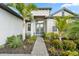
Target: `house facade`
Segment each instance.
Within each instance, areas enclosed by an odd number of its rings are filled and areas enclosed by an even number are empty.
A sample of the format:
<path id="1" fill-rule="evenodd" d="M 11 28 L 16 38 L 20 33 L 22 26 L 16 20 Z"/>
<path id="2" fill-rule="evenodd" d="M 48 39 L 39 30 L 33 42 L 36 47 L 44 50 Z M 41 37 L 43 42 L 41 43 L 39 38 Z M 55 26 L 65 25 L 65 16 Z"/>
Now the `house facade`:
<path id="1" fill-rule="evenodd" d="M 34 15 L 34 20 L 31 21 L 26 24 L 27 28 L 26 26 L 26 33 L 28 33 L 32 35 L 40 35 L 44 32 L 52 32 L 51 25 L 48 24 L 53 24 L 52 19 L 48 18 L 50 14 L 51 8 L 38 8 L 38 10 L 36 10 L 32 11 L 33 17 Z M 29 31 L 29 29 L 30 29 L 30 30 Z"/>
<path id="2" fill-rule="evenodd" d="M 57 32 L 58 31 L 55 25 L 55 20 L 52 18 L 55 16 L 71 16 L 69 15 L 74 16 L 78 16 L 76 14 L 69 10 L 65 8 L 63 8 L 60 10 L 52 14 L 49 12 L 51 12 L 51 8 L 38 8 L 37 10 L 33 10 L 32 13 L 34 17 L 34 19 L 28 22 L 26 22 L 26 32 L 27 34 L 32 36 L 33 35 L 41 36 L 43 32 Z M 23 21 L 21 16 L 16 12 L 10 8 L 3 4 L 0 4 L 0 44 L 4 44 L 6 41 L 7 37 L 12 36 L 10 35 L 15 35 L 22 34 L 23 26 Z"/>
<path id="3" fill-rule="evenodd" d="M 35 19 L 28 23 L 27 24 L 26 30 L 27 28 L 26 33 L 32 34 L 30 35 L 35 35 L 39 36 L 42 35 L 43 32 L 58 32 L 58 31 L 55 24 L 56 20 L 53 18 L 56 16 L 69 16 L 73 17 L 72 20 L 76 19 L 74 20 L 78 19 L 77 16 L 79 16 L 70 10 L 66 8 L 63 8 L 59 10 L 52 14 L 49 12 L 51 12 L 51 8 L 39 8 L 38 10 L 34 11 L 32 11 L 34 18 Z M 29 29 L 30 27 L 30 31 Z"/>

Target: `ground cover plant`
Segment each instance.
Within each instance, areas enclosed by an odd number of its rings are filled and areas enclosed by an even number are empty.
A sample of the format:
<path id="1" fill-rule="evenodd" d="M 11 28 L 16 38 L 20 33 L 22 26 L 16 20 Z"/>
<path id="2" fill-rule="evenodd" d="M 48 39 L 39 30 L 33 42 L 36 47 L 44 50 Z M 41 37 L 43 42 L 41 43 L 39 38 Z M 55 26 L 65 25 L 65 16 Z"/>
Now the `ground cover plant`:
<path id="1" fill-rule="evenodd" d="M 31 54 L 31 52 L 32 50 L 37 37 L 35 36 L 26 35 L 27 39 L 26 38 L 23 42 L 22 37 L 22 35 L 13 35 L 8 37 L 7 36 L 6 44 L 2 45 L 0 45 L 0 53 L 4 53 L 13 54 Z M 25 45 L 25 49 L 24 47 Z"/>

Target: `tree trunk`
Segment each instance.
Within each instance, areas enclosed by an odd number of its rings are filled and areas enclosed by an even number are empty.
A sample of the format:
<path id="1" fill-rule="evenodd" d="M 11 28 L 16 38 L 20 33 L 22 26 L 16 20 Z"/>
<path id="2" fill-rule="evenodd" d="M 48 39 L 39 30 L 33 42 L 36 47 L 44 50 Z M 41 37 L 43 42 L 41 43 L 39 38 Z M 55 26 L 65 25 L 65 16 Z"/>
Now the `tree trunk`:
<path id="1" fill-rule="evenodd" d="M 59 39 L 61 42 L 62 38 L 61 33 L 59 33 Z"/>
<path id="2" fill-rule="evenodd" d="M 62 39 L 60 35 L 59 39 L 61 42 Z"/>
<path id="3" fill-rule="evenodd" d="M 59 35 L 59 39 L 61 43 L 60 44 L 60 48 L 63 52 L 63 48 L 62 44 L 63 46 L 62 37 L 62 32 L 60 32 Z"/>
<path id="4" fill-rule="evenodd" d="M 25 33 L 26 35 L 25 30 L 25 19 L 23 19 L 23 35 L 22 36 L 24 42 L 25 39 Z"/>
<path id="5" fill-rule="evenodd" d="M 26 33 L 25 31 L 26 27 L 25 23 L 26 24 L 25 19 L 23 19 L 23 20 L 23 31 L 22 35 L 23 45 L 24 51 L 26 48 L 26 47 L 24 43 L 24 41 L 26 38 L 25 39 Z"/>

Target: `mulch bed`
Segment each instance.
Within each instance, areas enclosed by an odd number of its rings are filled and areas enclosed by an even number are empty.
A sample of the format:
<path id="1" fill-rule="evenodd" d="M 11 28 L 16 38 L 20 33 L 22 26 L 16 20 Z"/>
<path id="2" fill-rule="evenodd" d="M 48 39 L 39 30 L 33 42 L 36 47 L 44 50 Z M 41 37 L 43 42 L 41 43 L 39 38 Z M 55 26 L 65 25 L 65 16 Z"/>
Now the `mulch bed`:
<path id="1" fill-rule="evenodd" d="M 51 54 L 48 50 L 48 49 L 50 46 L 50 44 L 45 43 L 47 50 L 49 54 L 50 57 L 51 55 Z"/>
<path id="2" fill-rule="evenodd" d="M 31 54 L 32 48 L 33 50 L 34 43 L 32 44 L 25 44 L 25 50 L 23 47 L 15 48 L 10 48 L 6 46 L 5 47 L 0 49 L 0 54 Z"/>

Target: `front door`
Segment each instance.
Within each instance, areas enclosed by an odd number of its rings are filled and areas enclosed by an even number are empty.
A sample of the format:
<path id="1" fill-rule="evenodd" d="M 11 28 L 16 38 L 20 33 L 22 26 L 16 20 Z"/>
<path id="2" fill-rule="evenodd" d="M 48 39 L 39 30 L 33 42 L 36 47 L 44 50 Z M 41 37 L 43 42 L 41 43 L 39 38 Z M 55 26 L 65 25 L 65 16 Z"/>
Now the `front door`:
<path id="1" fill-rule="evenodd" d="M 36 28 L 36 34 L 40 36 L 41 36 L 44 31 L 44 22 L 43 21 L 39 21 L 38 23 L 37 21 Z"/>

